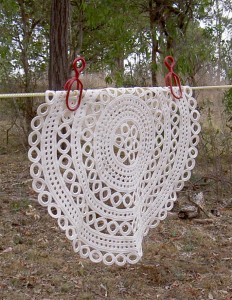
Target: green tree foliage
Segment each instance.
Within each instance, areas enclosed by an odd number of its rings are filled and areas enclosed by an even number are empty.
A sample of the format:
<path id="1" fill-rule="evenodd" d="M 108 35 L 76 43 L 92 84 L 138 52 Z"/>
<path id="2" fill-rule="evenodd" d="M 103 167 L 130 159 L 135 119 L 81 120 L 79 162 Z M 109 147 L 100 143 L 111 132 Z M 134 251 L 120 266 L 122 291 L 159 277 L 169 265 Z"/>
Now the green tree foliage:
<path id="1" fill-rule="evenodd" d="M 196 79 L 196 75 L 203 69 L 207 70 L 211 65 L 214 58 L 215 49 L 215 45 L 212 41 L 212 36 L 207 29 L 199 27 L 199 22 L 195 21 L 191 21 L 186 31 L 184 38 L 179 38 L 177 43 L 173 48 L 174 56 L 177 61 L 176 72 L 181 75 L 182 79 L 182 83 L 187 84 L 191 86 L 195 86 L 199 83 Z"/>
<path id="2" fill-rule="evenodd" d="M 48 27 L 47 16 L 46 14 L 47 10 L 47 1 L 40 2 L 28 0 L 2 0 L 0 4 L 0 30 L 1 34 L 0 41 L 0 80 L 1 92 L 33 92 L 37 87 L 38 82 L 43 79 L 47 67 L 48 59 L 48 36 L 47 31 Z M 12 105 L 8 105 L 8 109 L 15 115 L 14 121 L 20 128 L 23 133 L 22 138 L 23 145 L 26 146 L 27 142 L 27 137 L 30 130 L 30 122 L 34 114 L 33 99 L 20 100 L 19 102 L 13 98 Z"/>
<path id="3" fill-rule="evenodd" d="M 105 73 L 107 82 L 113 82 L 117 85 L 147 85 L 152 77 L 153 86 L 157 84 L 157 75 L 163 67 L 163 60 L 166 55 L 173 55 L 177 62 L 177 70 L 182 76 L 184 81 L 194 85 L 196 72 L 210 64 L 217 63 L 221 76 L 225 77 L 230 68 L 231 40 L 224 37 L 226 31 L 227 38 L 231 31 L 231 24 L 230 19 L 231 5 L 230 1 L 214 0 L 189 0 L 185 1 L 177 0 L 168 0 L 164 2 L 160 0 L 71 0 L 71 14 L 69 36 L 69 65 L 78 54 L 86 57 L 89 72 L 101 71 Z M 22 91 L 32 91 L 36 88 L 36 84 L 47 71 L 48 61 L 49 11 L 51 0 L 47 0 L 39 3 L 33 0 L 2 0 L 0 6 L 1 18 L 0 22 L 1 38 L 0 42 L 1 66 L 0 81 L 10 77 L 16 80 Z M 8 91 L 12 90 L 12 86 L 7 86 L 8 80 L 5 80 L 4 88 Z"/>
<path id="4" fill-rule="evenodd" d="M 208 53 L 213 53 L 213 45 L 210 31 L 204 30 L 200 27 L 199 21 L 207 16 L 212 1 L 205 0 L 199 1 L 190 0 L 186 1 L 170 0 L 164 2 L 159 0 L 117 1 L 109 0 L 87 1 L 81 0 L 82 14 L 82 26 L 83 30 L 82 34 L 81 51 L 88 59 L 92 70 L 102 70 L 108 72 L 107 79 L 110 81 L 114 80 L 117 85 L 125 85 L 129 84 L 133 85 L 146 83 L 147 77 L 151 77 L 153 85 L 157 85 L 157 75 L 160 70 L 161 63 L 166 55 L 173 55 L 178 59 L 179 71 L 187 78 L 191 78 L 191 82 L 194 82 L 194 76 L 200 67 L 204 67 L 203 61 L 206 59 L 211 62 L 212 58 Z"/>
<path id="5" fill-rule="evenodd" d="M 223 79 L 228 78 L 232 66 L 231 62 L 232 48 L 232 43 L 231 39 L 232 33 L 232 24 L 231 20 L 232 10 L 232 2 L 229 0 L 212 0 L 211 5 L 208 9 L 206 14 L 202 17 L 202 21 L 204 24 L 206 29 L 211 35 L 212 42 L 216 45 L 213 53 L 214 57 L 213 64 L 215 68 L 215 80 L 219 83 Z"/>
<path id="6" fill-rule="evenodd" d="M 225 78 L 231 68 L 231 23 L 231 1 L 215 0 L 169 0 L 165 1 L 157 0 L 71 0 L 71 15 L 69 27 L 68 68 L 75 57 L 81 54 L 87 59 L 87 72 L 105 72 L 107 82 L 112 82 L 118 86 L 125 85 L 143 85 L 152 84 L 157 85 L 157 76 L 163 68 L 163 60 L 166 55 L 173 55 L 177 62 L 176 69 L 182 77 L 183 82 L 190 84 L 196 84 L 196 74 L 203 68 L 214 67 L 220 78 Z M 0 47 L 0 79 L 5 90 L 10 91 L 34 91 L 38 82 L 43 77 L 47 78 L 48 60 L 49 20 L 51 0 L 39 2 L 32 0 L 2 0 L 0 6 L 0 28 L 1 32 Z M 8 85 L 13 79 L 18 84 Z"/>
<path id="7" fill-rule="evenodd" d="M 138 12 L 130 1 L 126 0 L 112 1 L 114 0 L 96 1 L 91 0 L 83 3 L 83 10 L 85 18 L 85 28 L 82 48 L 82 52 L 89 61 L 90 70 L 96 70 L 108 73 L 107 77 L 109 81 L 114 79 L 117 85 L 122 85 L 124 77 L 124 61 L 133 51 L 137 42 L 137 28 Z"/>
<path id="8" fill-rule="evenodd" d="M 174 47 L 178 41 L 179 37 L 184 37 L 189 23 L 193 17 L 193 11 L 195 7 L 195 2 L 191 0 L 189 1 L 179 1 L 169 0 L 164 3 L 159 0 L 150 0 L 145 4 L 143 4 L 145 13 L 147 10 L 150 24 L 148 35 L 149 34 L 151 42 L 152 60 L 151 70 L 152 74 L 152 84 L 157 86 L 157 65 L 159 60 L 159 56 L 163 57 L 164 55 L 169 54 L 174 54 Z"/>
<path id="9" fill-rule="evenodd" d="M 15 91 L 14 88 L 25 92 L 32 91 L 35 89 L 37 81 L 44 76 L 44 73 L 47 67 L 48 57 L 48 36 L 47 31 L 48 27 L 47 16 L 47 1 L 40 2 L 27 0 L 19 0 L 15 1 L 11 0 L 2 0 L 0 6 L 0 30 L 1 34 L 0 43 L 0 62 L 2 75 L 1 78 L 6 80 L 4 86 L 8 92 Z M 11 83 L 13 82 L 17 82 L 17 85 Z M 7 82 L 11 82 L 8 86 Z"/>

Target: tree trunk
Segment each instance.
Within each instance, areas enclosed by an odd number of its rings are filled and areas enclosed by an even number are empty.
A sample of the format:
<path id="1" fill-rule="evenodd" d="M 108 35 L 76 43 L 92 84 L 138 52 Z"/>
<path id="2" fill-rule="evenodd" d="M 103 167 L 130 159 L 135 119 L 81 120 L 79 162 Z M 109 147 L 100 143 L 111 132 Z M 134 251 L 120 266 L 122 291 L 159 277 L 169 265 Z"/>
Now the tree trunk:
<path id="1" fill-rule="evenodd" d="M 149 2 L 149 11 L 150 27 L 152 46 L 152 55 L 151 72 L 152 82 L 152 86 L 157 86 L 157 55 L 158 43 L 156 35 L 156 30 L 155 17 L 153 7 L 153 1 L 151 0 Z"/>
<path id="2" fill-rule="evenodd" d="M 218 54 L 217 65 L 217 74 L 216 72 L 217 78 L 217 84 L 220 84 L 221 80 L 222 58 L 222 49 L 221 45 L 222 39 L 222 21 L 220 9 L 219 2 L 218 0 L 215 1 L 216 7 L 216 23 L 217 41 L 217 50 Z"/>
<path id="3" fill-rule="evenodd" d="M 121 57 L 119 56 L 115 58 L 115 68 L 114 75 L 116 86 L 120 86 L 124 85 L 124 63 L 123 54 Z"/>
<path id="4" fill-rule="evenodd" d="M 19 41 L 21 50 L 21 57 L 22 65 L 24 73 L 23 87 L 23 91 L 27 93 L 32 92 L 31 79 L 29 60 L 28 52 L 30 41 L 31 43 L 32 28 L 30 28 L 26 11 L 26 3 L 22 0 L 17 0 L 20 9 L 20 13 L 23 33 L 21 41 L 19 37 Z M 14 100 L 14 105 L 16 109 L 18 117 L 20 121 L 20 126 L 23 133 L 21 141 L 26 150 L 28 143 L 28 136 L 31 129 L 31 121 L 34 116 L 33 105 L 33 98 L 28 98 L 25 100 L 20 100 L 23 104 L 23 110 L 24 111 L 20 112 L 19 104 Z"/>
<path id="5" fill-rule="evenodd" d="M 70 28 L 70 54 L 69 59 L 72 61 L 81 54 L 81 52 L 83 44 L 84 28 L 84 24 L 85 20 L 83 7 L 84 3 L 85 0 L 75 0 L 77 1 L 72 1 L 72 7 L 74 8 L 71 10 L 76 12 L 77 16 L 73 17 L 72 15 L 71 20 L 72 20 Z M 70 64 L 70 69 L 71 67 L 71 62 Z"/>
<path id="6" fill-rule="evenodd" d="M 49 89 L 58 90 L 62 89 L 69 76 L 68 48 L 69 42 L 69 35 L 70 13 L 70 0 L 52 0 L 51 3 L 50 41 L 50 49 L 49 72 L 48 76 L 49 78 Z"/>

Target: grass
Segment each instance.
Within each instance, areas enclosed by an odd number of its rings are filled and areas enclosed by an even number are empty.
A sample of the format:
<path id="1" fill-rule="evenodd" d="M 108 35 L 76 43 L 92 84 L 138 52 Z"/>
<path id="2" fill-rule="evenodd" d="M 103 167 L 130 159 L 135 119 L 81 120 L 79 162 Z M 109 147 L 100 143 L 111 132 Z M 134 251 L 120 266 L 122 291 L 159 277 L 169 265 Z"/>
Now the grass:
<path id="1" fill-rule="evenodd" d="M 16 213 L 22 210 L 25 211 L 31 203 L 32 202 L 28 199 L 21 199 L 20 201 L 16 200 L 10 201 L 10 208 L 12 211 L 12 212 Z"/>

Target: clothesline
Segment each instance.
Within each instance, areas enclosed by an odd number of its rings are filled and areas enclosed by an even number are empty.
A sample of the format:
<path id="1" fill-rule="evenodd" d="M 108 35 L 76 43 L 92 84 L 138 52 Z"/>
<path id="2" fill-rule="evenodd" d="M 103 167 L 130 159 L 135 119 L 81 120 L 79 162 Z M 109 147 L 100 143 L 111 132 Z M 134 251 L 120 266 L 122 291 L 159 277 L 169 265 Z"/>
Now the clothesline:
<path id="1" fill-rule="evenodd" d="M 36 93 L 12 93 L 0 94 L 0 99 L 11 98 L 19 98 L 36 97 L 44 97 L 45 95 L 45 93 L 43 92 L 38 92 Z M 193 90 L 205 90 L 222 89 L 227 89 L 232 88 L 232 85 L 222 85 L 220 86 L 204 86 L 192 87 Z"/>

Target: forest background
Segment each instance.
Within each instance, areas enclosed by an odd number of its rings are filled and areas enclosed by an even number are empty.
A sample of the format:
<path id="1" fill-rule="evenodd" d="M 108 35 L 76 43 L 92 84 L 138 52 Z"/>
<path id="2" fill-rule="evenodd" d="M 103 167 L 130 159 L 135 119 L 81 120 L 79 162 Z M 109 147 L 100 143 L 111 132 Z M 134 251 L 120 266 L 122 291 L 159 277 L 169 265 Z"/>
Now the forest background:
<path id="1" fill-rule="evenodd" d="M 166 1 L 154 0 L 72 0 L 46 0 L 39 3 L 33 0 L 0 0 L 0 93 L 41 92 L 48 88 L 58 90 L 63 88 L 65 82 L 71 75 L 73 59 L 80 55 L 86 59 L 87 67 L 81 78 L 85 89 L 112 86 L 151 86 L 164 85 L 164 77 L 167 72 L 163 62 L 166 55 L 172 55 L 176 62 L 175 71 L 181 78 L 182 84 L 191 86 L 232 84 L 231 58 L 232 54 L 232 24 L 231 20 L 232 12 L 232 3 L 228 0 L 195 0 L 179 1 L 170 0 Z M 200 153 L 205 157 L 218 159 L 230 153 L 232 124 L 232 89 L 220 91 L 206 91 L 194 92 L 199 102 L 199 108 L 202 115 L 202 145 L 203 149 Z M 32 98 L 20 99 L 1 100 L 0 107 L 2 118 L 8 118 L 8 126 L 3 128 L 6 132 L 5 141 L 1 147 L 6 150 L 11 135 L 27 149 L 27 138 L 30 131 L 30 122 L 36 113 L 36 108 L 41 99 Z M 218 161 L 214 172 L 216 177 L 221 177 L 221 172 Z"/>
<path id="2" fill-rule="evenodd" d="M 71 62 L 79 55 L 85 57 L 87 68 L 83 76 L 84 88 L 90 88 L 112 86 L 155 86 L 164 84 L 163 79 L 165 73 L 163 61 L 166 55 L 173 55 L 177 63 L 175 71 L 180 75 L 182 84 L 192 86 L 203 85 L 218 85 L 224 83 L 231 83 L 232 78 L 231 63 L 232 47 L 231 36 L 232 26 L 231 22 L 232 6 L 231 1 L 213 0 L 164 1 L 156 0 L 141 0 L 137 1 L 123 0 L 71 0 L 45 0 L 40 3 L 32 0 L 2 0 L 0 4 L 0 93 L 7 93 L 33 92 L 48 89 L 63 89 L 64 84 L 71 74 Z M 36 101 L 32 99 L 17 100 L 3 102 L 4 111 L 13 116 L 14 126 L 19 127 L 21 139 L 25 147 L 27 143 L 27 137 L 30 130 L 30 122 L 35 114 Z M 226 126 L 231 129 L 231 113 L 232 105 L 230 90 L 224 97 L 224 108 L 228 112 Z"/>
<path id="3" fill-rule="evenodd" d="M 111 85 L 116 86 L 155 86 L 163 84 L 164 70 L 163 61 L 166 55 L 173 55 L 177 62 L 175 71 L 181 76 L 181 84 L 193 86 L 208 84 L 212 85 L 231 82 L 232 75 L 231 66 L 232 45 L 231 38 L 232 25 L 231 21 L 232 9 L 231 1 L 213 0 L 164 1 L 156 0 L 138 1 L 114 0 L 62 0 L 46 0 L 41 3 L 32 0 L 2 1 L 0 5 L 0 30 L 1 34 L 0 45 L 0 92 L 29 92 L 40 91 L 45 88 L 62 89 L 64 84 L 71 74 L 71 64 L 75 57 L 81 55 L 86 58 L 87 66 L 84 76 L 85 88 Z M 14 112 L 21 121 L 21 128 L 27 137 L 30 121 L 35 113 L 32 99 L 14 101 Z M 226 93 L 225 109 L 229 112 L 232 108 L 230 93 Z M 226 122 L 230 129 L 230 122 Z"/>

